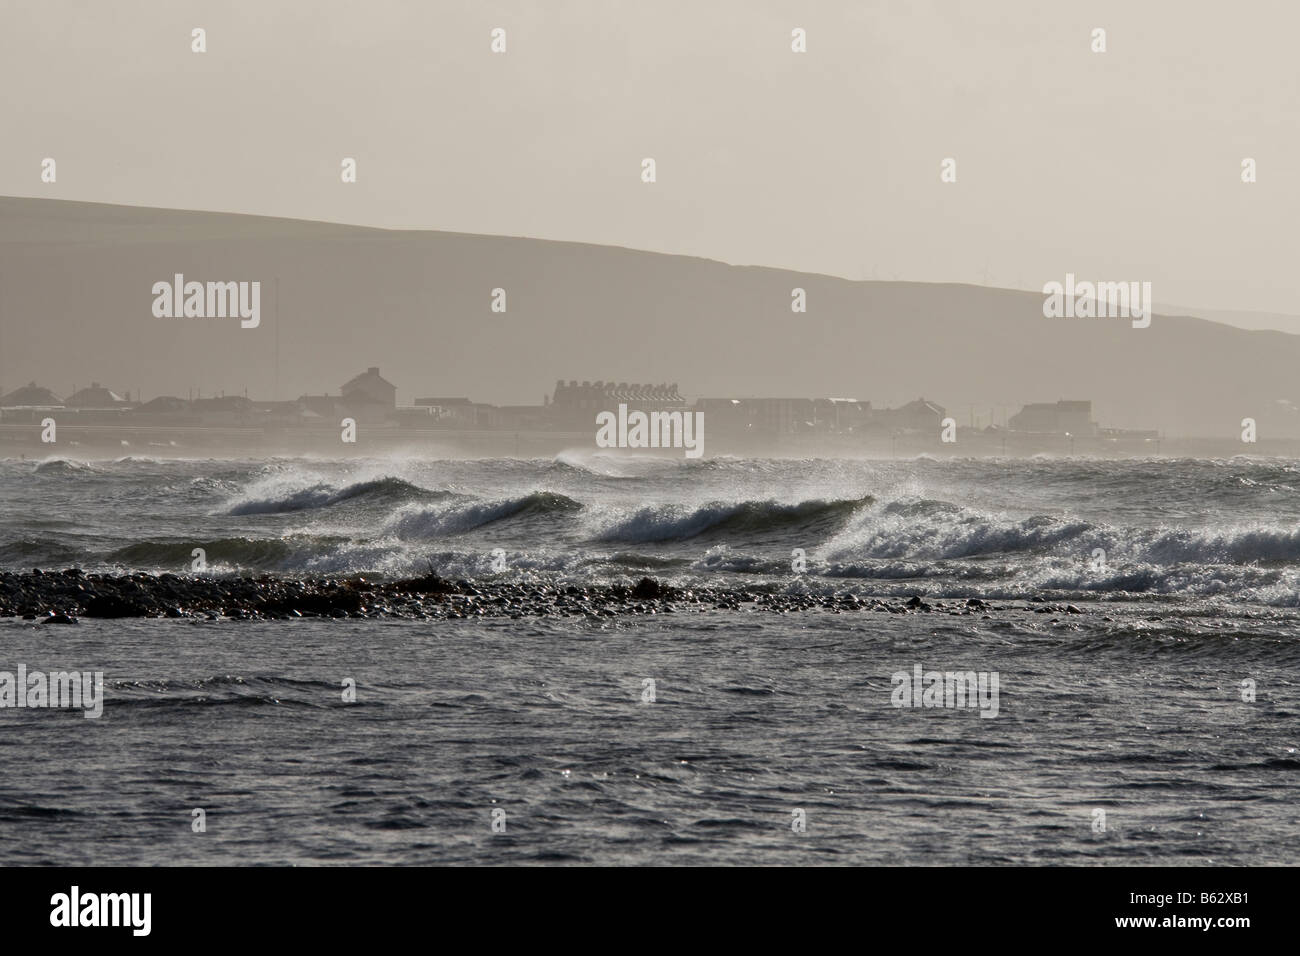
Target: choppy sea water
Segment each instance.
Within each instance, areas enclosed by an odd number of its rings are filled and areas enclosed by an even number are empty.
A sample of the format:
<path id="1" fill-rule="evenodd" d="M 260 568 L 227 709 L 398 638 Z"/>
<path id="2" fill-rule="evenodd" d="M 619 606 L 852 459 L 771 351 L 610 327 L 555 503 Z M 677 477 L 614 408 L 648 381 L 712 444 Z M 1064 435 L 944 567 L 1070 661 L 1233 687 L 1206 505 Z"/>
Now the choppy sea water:
<path id="1" fill-rule="evenodd" d="M 215 574 L 398 575 L 433 568 L 450 577 L 534 576 L 567 581 L 739 582 L 874 595 L 987 598 L 998 610 L 962 615 L 714 610 L 652 617 L 495 620 L 92 620 L 60 628 L 0 617 L 1 668 L 103 670 L 107 700 L 99 720 L 60 710 L 0 710 L 0 863 L 111 863 L 1292 863 L 1299 838 L 1300 463 L 1289 461 L 681 461 L 563 456 L 556 461 L 0 461 L 0 568 L 186 571 L 198 546 Z M 969 708 L 895 707 L 892 674 L 928 670 L 997 673 L 1001 698 L 993 719 Z M 1039 612 L 1037 597 L 1082 613 Z M 205 810 L 206 833 L 193 832 L 193 809 Z M 356 702 L 344 702 L 343 682 L 355 681 Z"/>

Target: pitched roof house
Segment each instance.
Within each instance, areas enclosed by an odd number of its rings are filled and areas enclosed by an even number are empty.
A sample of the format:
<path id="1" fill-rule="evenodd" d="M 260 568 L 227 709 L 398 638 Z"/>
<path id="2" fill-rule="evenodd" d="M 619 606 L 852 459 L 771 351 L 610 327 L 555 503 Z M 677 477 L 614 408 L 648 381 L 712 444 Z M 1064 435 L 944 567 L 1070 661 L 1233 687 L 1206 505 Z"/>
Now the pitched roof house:
<path id="1" fill-rule="evenodd" d="M 396 386 L 380 377 L 378 367 L 369 367 L 366 372 L 356 376 L 341 387 L 342 398 L 348 403 L 377 404 L 396 409 Z"/>
<path id="2" fill-rule="evenodd" d="M 25 386 L 21 387 L 5 395 L 0 397 L 0 406 L 11 407 L 64 407 L 64 401 L 48 389 L 38 386 L 34 381 Z"/>

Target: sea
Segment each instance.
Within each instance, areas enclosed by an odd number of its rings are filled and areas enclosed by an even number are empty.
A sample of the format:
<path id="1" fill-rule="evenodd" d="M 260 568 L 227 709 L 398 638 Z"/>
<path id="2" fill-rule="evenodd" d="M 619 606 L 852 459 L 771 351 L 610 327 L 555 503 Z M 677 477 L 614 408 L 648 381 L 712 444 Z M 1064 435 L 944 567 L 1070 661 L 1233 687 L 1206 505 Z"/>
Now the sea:
<path id="1" fill-rule="evenodd" d="M 682 608 L 676 613 L 468 619 L 82 619 L 74 626 L 0 617 L 0 670 L 103 672 L 103 716 L 66 708 L 0 708 L 0 864 L 962 865 L 1230 865 L 1295 863 L 1300 824 L 1300 461 L 1276 459 L 980 459 L 796 460 L 638 457 L 574 452 L 544 459 L 432 460 L 413 453 L 376 459 L 0 459 L 0 570 L 382 579 L 436 573 L 451 579 L 635 585 L 643 576 L 686 589 L 711 586 L 922 601 L 936 609 L 775 611 L 753 606 Z M 996 714 L 942 691 L 947 674 L 972 674 L 996 689 Z M 940 694 L 911 693 L 938 673 Z"/>

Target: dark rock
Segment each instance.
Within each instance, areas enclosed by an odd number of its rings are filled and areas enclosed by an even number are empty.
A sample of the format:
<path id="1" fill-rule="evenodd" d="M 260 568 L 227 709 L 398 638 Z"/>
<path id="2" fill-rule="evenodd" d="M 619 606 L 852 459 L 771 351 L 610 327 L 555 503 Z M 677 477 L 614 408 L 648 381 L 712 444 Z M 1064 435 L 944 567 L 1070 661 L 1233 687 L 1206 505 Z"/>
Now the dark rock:
<path id="1" fill-rule="evenodd" d="M 435 594 L 458 593 L 460 589 L 456 584 L 441 577 L 435 573 L 431 572 L 422 577 L 399 582 L 394 586 L 400 589 L 411 592 L 427 594 Z"/>
<path id="2" fill-rule="evenodd" d="M 65 608 L 68 621 L 76 621 L 73 612 L 92 618 L 149 617 L 252 620 L 283 620 L 307 615 L 324 618 L 401 617 L 418 619 L 523 618 L 542 616 L 586 616 L 599 620 L 660 613 L 760 612 L 786 614 L 818 609 L 833 613 L 936 611 L 962 614 L 1009 610 L 1080 614 L 1075 606 L 1055 606 L 1041 599 L 1023 606 L 996 607 L 981 598 L 926 603 L 920 594 L 893 600 L 842 593 L 825 594 L 791 593 L 763 587 L 711 585 L 683 591 L 646 576 L 632 585 L 514 583 L 491 577 L 473 582 L 446 580 L 431 570 L 421 577 L 392 581 L 359 577 L 310 579 L 211 575 L 87 574 L 78 569 L 43 572 L 0 572 L 0 616 L 17 614 L 40 623 L 51 619 L 50 608 Z"/>
<path id="3" fill-rule="evenodd" d="M 657 599 L 668 597 L 671 589 L 648 577 L 643 577 L 631 591 L 631 596 L 639 600 Z"/>
<path id="4" fill-rule="evenodd" d="M 127 600 L 117 595 L 96 595 L 85 602 L 84 612 L 86 616 L 102 618 L 116 618 L 148 616 L 149 612 L 147 608 L 136 602 Z"/>

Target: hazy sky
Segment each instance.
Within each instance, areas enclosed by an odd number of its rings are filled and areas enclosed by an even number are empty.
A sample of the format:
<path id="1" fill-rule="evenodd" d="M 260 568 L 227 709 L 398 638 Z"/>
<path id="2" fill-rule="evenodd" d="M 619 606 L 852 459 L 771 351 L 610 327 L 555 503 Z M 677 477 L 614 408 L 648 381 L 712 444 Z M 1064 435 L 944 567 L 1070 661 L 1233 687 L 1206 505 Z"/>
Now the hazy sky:
<path id="1" fill-rule="evenodd" d="M 1135 2 L 768 0 L 530 0 L 502 2 L 83 0 L 0 0 L 0 193 L 596 242 L 863 278 L 973 282 L 1036 289 L 1071 270 L 1082 278 L 1151 281 L 1157 303 L 1300 313 L 1296 226 L 1300 204 L 1300 75 L 1294 54 L 1300 3 L 1279 2 Z M 357 158 L 359 182 L 340 183 L 340 160 Z M 58 183 L 40 183 L 42 158 L 57 159 Z M 641 158 L 656 158 L 658 183 L 640 182 Z M 1242 157 L 1257 159 L 1258 183 L 1241 183 Z M 507 29 L 507 53 L 489 51 L 493 27 Z M 958 182 L 939 182 L 944 157 L 957 159 Z M 207 30 L 207 53 L 190 52 L 193 27 Z M 789 50 L 794 27 L 807 30 L 807 54 Z M 1107 53 L 1090 52 L 1094 27 L 1107 30 Z"/>

